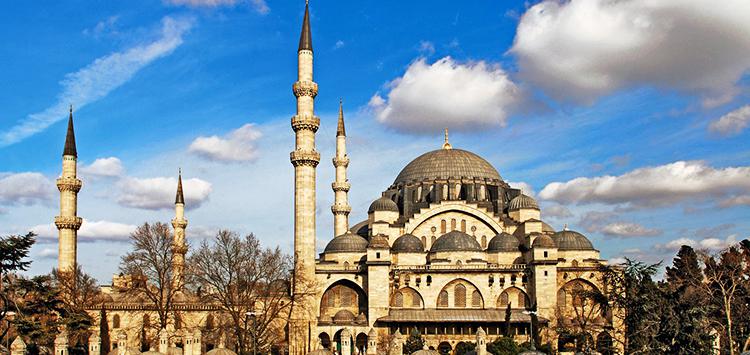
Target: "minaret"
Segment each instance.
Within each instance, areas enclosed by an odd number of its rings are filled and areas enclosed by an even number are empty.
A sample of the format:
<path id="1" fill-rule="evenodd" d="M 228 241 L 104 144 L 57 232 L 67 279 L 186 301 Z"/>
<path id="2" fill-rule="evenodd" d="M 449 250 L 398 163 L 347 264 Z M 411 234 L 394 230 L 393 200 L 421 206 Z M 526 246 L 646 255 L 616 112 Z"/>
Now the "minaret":
<path id="1" fill-rule="evenodd" d="M 321 121 L 314 114 L 314 99 L 318 92 L 318 86 L 313 80 L 313 54 L 309 18 L 309 7 L 306 2 L 302 29 L 298 49 L 298 81 L 293 84 L 293 92 L 297 100 L 297 114 L 291 118 L 291 124 L 296 136 L 295 149 L 289 156 L 295 172 L 294 209 L 294 282 L 293 287 L 294 305 L 289 326 L 289 355 L 306 354 L 311 351 L 312 340 L 317 336 L 314 329 L 316 318 L 314 314 L 315 304 L 313 299 L 315 270 L 316 238 L 316 169 L 321 156 L 315 149 L 315 134 Z"/>
<path id="2" fill-rule="evenodd" d="M 348 192 L 351 188 L 347 178 L 347 168 L 349 163 L 349 159 L 346 152 L 346 137 L 343 112 L 343 105 L 341 100 L 340 102 L 338 120 L 336 144 L 336 154 L 332 161 L 335 168 L 335 181 L 331 184 L 335 197 L 334 203 L 331 208 L 334 218 L 334 237 L 339 236 L 347 232 L 349 227 L 348 220 L 348 216 L 351 211 L 351 208 L 348 202 Z"/>
<path id="3" fill-rule="evenodd" d="M 55 217 L 55 224 L 59 231 L 59 241 L 58 270 L 62 272 L 71 272 L 75 271 L 77 260 L 77 232 L 82 223 L 82 219 L 77 216 L 77 195 L 82 186 L 82 182 L 77 177 L 77 155 L 73 122 L 72 106 L 71 105 L 63 154 L 62 171 L 61 177 L 57 179 L 56 184 L 60 193 L 60 215 Z"/>
<path id="4" fill-rule="evenodd" d="M 175 217 L 172 221 L 172 225 L 174 229 L 173 244 L 172 248 L 174 256 L 173 257 L 173 287 L 176 289 L 181 289 L 184 284 L 184 273 L 185 255 L 187 251 L 187 248 L 185 240 L 185 232 L 188 222 L 184 217 L 184 211 L 185 207 L 182 183 L 181 174 L 181 169 L 178 175 L 178 182 L 175 203 Z"/>

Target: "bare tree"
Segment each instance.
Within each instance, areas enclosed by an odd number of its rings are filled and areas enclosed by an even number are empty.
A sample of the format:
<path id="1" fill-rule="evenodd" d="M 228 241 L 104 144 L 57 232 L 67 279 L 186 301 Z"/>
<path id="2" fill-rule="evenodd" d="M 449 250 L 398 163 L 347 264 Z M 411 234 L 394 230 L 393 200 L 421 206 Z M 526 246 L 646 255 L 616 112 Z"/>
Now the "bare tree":
<path id="1" fill-rule="evenodd" d="M 238 343 L 238 348 L 247 351 L 254 349 L 262 353 L 268 352 L 275 343 L 279 341 L 291 306 L 291 299 L 289 295 L 289 283 L 292 260 L 288 255 L 282 253 L 278 247 L 274 249 L 262 247 L 258 239 L 252 234 L 242 237 L 230 231 L 223 230 L 218 232 L 213 243 L 203 242 L 194 254 L 190 257 L 191 273 L 190 277 L 202 288 L 202 297 L 208 302 L 218 304 L 229 317 L 234 337 Z"/>
<path id="2" fill-rule="evenodd" d="M 166 328 L 170 320 L 170 314 L 173 310 L 175 296 L 184 285 L 173 283 L 173 264 L 174 254 L 172 248 L 172 236 L 170 228 L 167 224 L 158 222 L 153 224 L 145 223 L 137 228 L 131 235 L 131 241 L 133 250 L 122 257 L 120 268 L 122 273 L 133 277 L 133 281 L 128 283 L 124 291 L 135 296 L 142 296 L 153 306 L 158 316 L 158 328 Z"/>
<path id="3" fill-rule="evenodd" d="M 58 293 L 58 297 L 62 302 L 62 310 L 61 315 L 68 331 L 70 336 L 70 340 L 72 344 L 85 344 L 87 339 L 90 334 L 89 330 L 93 323 L 93 320 L 85 310 L 96 302 L 100 292 L 95 279 L 83 271 L 80 265 L 76 265 L 75 270 L 71 272 L 60 271 L 54 267 L 51 273 L 52 279 L 52 286 Z"/>
<path id="4" fill-rule="evenodd" d="M 742 283 L 745 279 L 744 271 L 745 265 L 742 255 L 736 247 L 731 247 L 722 252 L 717 262 L 715 257 L 704 252 L 700 253 L 702 261 L 704 265 L 704 273 L 706 280 L 702 283 L 711 299 L 711 303 L 715 305 L 719 308 L 719 314 L 725 318 L 721 321 L 714 322 L 716 326 L 724 329 L 730 355 L 736 354 L 736 340 L 734 339 L 733 328 L 734 311 L 733 306 L 736 302 L 735 298 L 739 295 L 741 291 Z"/>

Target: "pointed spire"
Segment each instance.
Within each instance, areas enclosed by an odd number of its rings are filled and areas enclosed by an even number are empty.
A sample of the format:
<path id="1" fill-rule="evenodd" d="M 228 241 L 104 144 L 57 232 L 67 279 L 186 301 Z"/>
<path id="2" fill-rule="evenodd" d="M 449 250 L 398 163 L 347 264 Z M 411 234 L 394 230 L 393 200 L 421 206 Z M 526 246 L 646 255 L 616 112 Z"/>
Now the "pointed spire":
<path id="1" fill-rule="evenodd" d="M 444 133 L 444 143 L 442 147 L 444 149 L 452 149 L 452 147 L 450 143 L 449 144 L 448 134 L 448 130 L 449 129 L 445 128 Z"/>
<path id="2" fill-rule="evenodd" d="M 307 0 L 306 1 L 305 10 L 303 22 L 302 30 L 300 38 L 298 51 L 307 50 L 312 51 L 312 41 L 310 28 L 309 13 L 309 5 Z"/>
<path id="3" fill-rule="evenodd" d="M 338 121 L 337 132 L 337 136 L 346 136 L 344 121 L 343 106 L 343 101 L 344 100 L 340 99 L 340 103 Z"/>
<path id="4" fill-rule="evenodd" d="M 175 204 L 183 204 L 184 206 L 184 200 L 182 183 L 181 174 L 181 169 L 179 169 L 178 182 L 176 197 Z"/>
<path id="5" fill-rule="evenodd" d="M 72 156 L 77 157 L 77 152 L 76 147 L 74 130 L 73 121 L 73 108 L 71 104 L 67 131 L 66 138 L 64 147 L 63 156 L 69 155 Z"/>

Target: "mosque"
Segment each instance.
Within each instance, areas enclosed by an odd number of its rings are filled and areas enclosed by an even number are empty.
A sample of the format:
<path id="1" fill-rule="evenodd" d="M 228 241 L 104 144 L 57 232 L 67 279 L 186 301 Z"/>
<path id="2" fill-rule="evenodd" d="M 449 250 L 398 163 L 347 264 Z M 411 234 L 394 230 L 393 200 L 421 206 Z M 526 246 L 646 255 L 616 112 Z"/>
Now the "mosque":
<path id="1" fill-rule="evenodd" d="M 575 351 L 584 340 L 606 355 L 621 347 L 622 326 L 609 310 L 599 309 L 578 296 L 581 290 L 605 292 L 599 267 L 606 264 L 587 236 L 569 229 L 556 230 L 542 220 L 541 210 L 535 199 L 510 186 L 487 160 L 469 151 L 450 145 L 447 129 L 442 147 L 422 154 L 408 163 L 369 207 L 367 219 L 354 224 L 349 221 L 348 191 L 352 185 L 347 178 L 346 132 L 343 109 L 339 109 L 335 155 L 332 161 L 336 173 L 332 186 L 335 199 L 331 209 L 335 236 L 319 255 L 316 250 L 316 172 L 321 158 L 314 143 L 321 120 L 313 113 L 318 86 L 313 80 L 313 48 L 309 11 L 306 5 L 298 51 L 298 80 L 293 85 L 297 111 L 290 121 L 296 144 L 289 157 L 294 168 L 294 273 L 290 294 L 296 301 L 282 335 L 286 354 L 401 354 L 405 338 L 416 328 L 426 341 L 424 353 L 452 354 L 463 343 L 476 343 L 475 354 L 487 354 L 486 345 L 502 335 L 513 337 L 519 343 L 530 341 L 531 327 L 537 328 L 540 343 L 549 343 L 555 352 Z M 115 277 L 100 308 L 90 311 L 100 324 L 89 345 L 94 355 L 98 355 L 106 336 L 114 353 L 138 353 L 139 333 L 149 316 L 149 308 L 118 295 L 118 288 L 132 281 L 127 275 Z M 187 299 L 177 305 L 184 315 L 174 328 L 163 331 L 178 334 L 179 345 L 162 333 L 153 335 L 154 345 L 158 337 L 158 353 L 197 355 L 223 348 L 212 324 L 220 309 Z M 59 231 L 59 269 L 70 270 L 76 265 L 76 235 L 82 221 L 77 215 L 77 195 L 83 183 L 76 177 L 76 153 L 72 111 L 63 156 L 63 174 L 57 182 L 61 196 L 61 214 L 54 219 Z M 186 253 L 185 236 L 187 225 L 180 177 L 173 224 L 176 279 L 182 278 Z M 105 327 L 110 334 L 100 334 Z"/>

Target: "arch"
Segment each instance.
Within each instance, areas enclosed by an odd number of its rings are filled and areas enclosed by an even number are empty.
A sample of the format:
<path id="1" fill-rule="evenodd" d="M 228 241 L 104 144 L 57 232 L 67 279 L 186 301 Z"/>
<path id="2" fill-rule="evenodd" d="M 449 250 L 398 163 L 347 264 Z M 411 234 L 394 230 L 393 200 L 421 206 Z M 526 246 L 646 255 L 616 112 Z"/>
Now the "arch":
<path id="1" fill-rule="evenodd" d="M 438 346 L 438 352 L 442 355 L 446 355 L 451 354 L 452 350 L 453 350 L 452 347 L 449 342 L 443 341 L 445 342 L 441 342 Z"/>
<path id="2" fill-rule="evenodd" d="M 355 344 L 356 349 L 358 349 L 360 354 L 364 354 L 364 352 L 363 351 L 367 343 L 367 335 L 364 333 L 358 333 L 354 341 L 354 346 Z"/>
<path id="3" fill-rule="evenodd" d="M 441 224 L 440 231 L 441 229 L 441 234 L 443 234 L 447 232 L 447 223 L 445 219 L 443 219 L 441 220 Z"/>
<path id="4" fill-rule="evenodd" d="M 567 296 L 566 292 L 564 288 L 560 288 L 557 293 L 557 307 L 564 311 L 566 309 L 567 301 Z"/>
<path id="5" fill-rule="evenodd" d="M 121 328 L 120 327 L 120 316 L 117 314 L 116 313 L 113 317 L 113 324 L 112 328 L 115 329 Z"/>
<path id="6" fill-rule="evenodd" d="M 454 279 L 444 285 L 438 296 L 437 307 L 441 308 L 445 308 L 453 306 L 453 308 L 465 308 L 474 307 L 473 304 L 474 297 L 478 297 L 482 299 L 480 290 L 471 282 L 465 279 Z M 471 295 L 472 299 L 470 304 L 467 300 L 467 295 Z M 452 297 L 451 303 L 448 300 Z M 478 296 L 473 295 L 477 292 Z"/>
<path id="7" fill-rule="evenodd" d="M 498 298 L 497 305 L 498 308 L 507 308 L 508 304 L 510 304 L 512 308 L 519 308 L 524 309 L 530 305 L 530 301 L 528 295 L 522 290 L 516 287 L 510 287 L 505 289 Z"/>
<path id="8" fill-rule="evenodd" d="M 359 285 L 349 280 L 338 280 L 330 285 L 323 294 L 320 301 L 320 317 L 333 317 L 338 311 L 347 310 L 356 316 L 361 313 L 367 314 L 367 298 L 365 293 Z"/>
<path id="9" fill-rule="evenodd" d="M 457 219 L 453 218 L 451 220 L 451 231 L 455 231 L 457 226 L 456 224 L 456 220 Z"/>
<path id="10" fill-rule="evenodd" d="M 482 235 L 481 240 L 481 244 L 482 248 L 487 248 L 487 239 L 486 235 Z"/>
<path id="11" fill-rule="evenodd" d="M 331 349 L 331 339 L 329 335 L 325 332 L 321 332 L 318 336 L 319 341 L 323 349 Z"/>
<path id="12" fill-rule="evenodd" d="M 596 349 L 600 354 L 605 355 L 609 355 L 613 354 L 613 343 L 612 338 L 608 332 L 604 331 L 599 333 L 596 340 Z"/>
<path id="13" fill-rule="evenodd" d="M 424 306 L 423 298 L 418 291 L 412 288 L 407 286 L 398 290 L 394 292 L 391 302 L 391 307 L 418 308 L 423 308 Z"/>
<path id="14" fill-rule="evenodd" d="M 422 244 L 425 248 L 425 249 L 429 250 L 428 246 L 427 245 L 427 240 L 426 236 L 422 236 L 421 238 Z"/>
<path id="15" fill-rule="evenodd" d="M 582 295 L 583 292 L 592 292 L 601 293 L 598 287 L 589 281 L 581 278 L 575 278 L 565 283 L 558 291 L 558 307 L 565 309 L 570 306 L 577 307 L 581 307 L 585 305 L 585 295 Z"/>
<path id="16" fill-rule="evenodd" d="M 456 212 L 466 214 L 484 223 L 493 233 L 493 235 L 504 231 L 502 225 L 494 219 L 492 212 L 477 206 L 465 204 L 442 204 L 417 216 L 413 219 L 406 222 L 404 230 L 408 233 L 412 233 L 421 225 L 435 216 L 448 212 Z M 441 234 L 445 234 L 447 232 L 444 227 L 444 218 L 441 222 Z"/>

